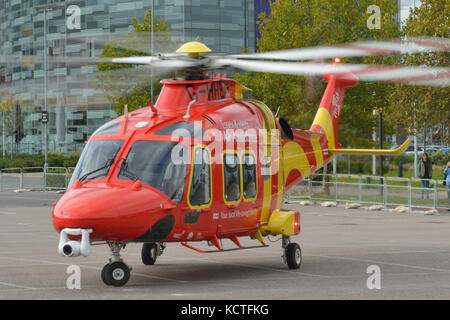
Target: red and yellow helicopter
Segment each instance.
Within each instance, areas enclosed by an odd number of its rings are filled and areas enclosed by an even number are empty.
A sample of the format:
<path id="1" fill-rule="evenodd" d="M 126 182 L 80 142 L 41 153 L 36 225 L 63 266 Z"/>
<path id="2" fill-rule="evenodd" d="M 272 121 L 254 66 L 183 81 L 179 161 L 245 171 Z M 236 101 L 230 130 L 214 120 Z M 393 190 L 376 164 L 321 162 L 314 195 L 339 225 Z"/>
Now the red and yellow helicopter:
<path id="1" fill-rule="evenodd" d="M 206 55 L 210 50 L 203 44 L 196 42 L 185 43 L 175 55 L 120 58 L 112 58 L 108 62 L 146 65 L 153 70 L 182 70 L 187 75 L 182 79 L 165 79 L 157 102 L 123 115 L 101 126 L 89 139 L 76 166 L 68 189 L 54 206 L 52 216 L 54 228 L 60 233 L 59 254 L 69 257 L 90 255 L 90 244 L 107 243 L 111 252 L 109 262 L 104 266 L 101 275 L 105 285 L 124 286 L 130 278 L 130 267 L 121 259 L 120 252 L 129 242 L 142 243 L 142 263 L 151 266 L 164 251 L 166 243 L 179 242 L 186 247 L 199 252 L 211 252 L 196 248 L 195 242 L 208 240 L 215 248 L 215 252 L 250 248 L 241 246 L 239 237 L 250 237 L 258 242 L 254 247 L 266 247 L 265 236 L 281 235 L 284 260 L 289 268 L 298 269 L 302 261 L 301 247 L 290 239 L 301 231 L 300 212 L 283 209 L 283 194 L 297 183 L 332 160 L 337 154 L 399 154 L 407 148 L 409 140 L 395 150 L 343 149 L 338 140 L 337 130 L 346 88 L 357 84 L 359 80 L 368 81 L 387 81 L 426 85 L 447 85 L 449 72 L 447 68 L 392 67 L 342 64 L 337 60 L 333 63 L 302 63 L 297 60 L 399 53 L 406 48 L 411 52 L 431 50 L 448 50 L 448 40 L 416 39 L 407 41 L 354 43 L 344 46 L 309 48 L 241 55 L 217 56 Z M 261 101 L 243 99 L 244 86 L 224 76 L 205 76 L 207 70 L 232 67 L 250 71 L 282 73 L 304 75 L 323 75 L 328 84 L 314 120 L 309 130 L 292 129 L 284 118 L 279 118 Z M 233 249 L 224 249 L 221 239 L 229 239 L 235 244 Z"/>

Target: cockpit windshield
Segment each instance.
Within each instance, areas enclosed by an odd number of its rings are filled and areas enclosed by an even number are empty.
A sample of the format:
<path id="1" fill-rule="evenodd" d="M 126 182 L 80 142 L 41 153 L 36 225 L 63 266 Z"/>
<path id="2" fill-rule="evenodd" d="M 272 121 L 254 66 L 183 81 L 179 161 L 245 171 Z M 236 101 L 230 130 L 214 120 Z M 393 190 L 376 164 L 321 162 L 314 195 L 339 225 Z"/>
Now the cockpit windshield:
<path id="1" fill-rule="evenodd" d="M 118 174 L 118 179 L 133 180 L 140 180 L 144 183 L 158 189 L 165 194 L 176 203 L 180 203 L 182 199 L 186 180 L 187 162 L 187 151 L 185 146 L 176 142 L 167 141 L 145 140 L 141 140 L 134 143 L 125 159 L 122 163 L 121 168 Z"/>
<path id="2" fill-rule="evenodd" d="M 94 140 L 88 142 L 81 155 L 70 181 L 69 186 L 70 186 L 78 179 L 82 180 L 99 179 L 106 177 L 117 155 L 123 144 L 123 140 Z"/>

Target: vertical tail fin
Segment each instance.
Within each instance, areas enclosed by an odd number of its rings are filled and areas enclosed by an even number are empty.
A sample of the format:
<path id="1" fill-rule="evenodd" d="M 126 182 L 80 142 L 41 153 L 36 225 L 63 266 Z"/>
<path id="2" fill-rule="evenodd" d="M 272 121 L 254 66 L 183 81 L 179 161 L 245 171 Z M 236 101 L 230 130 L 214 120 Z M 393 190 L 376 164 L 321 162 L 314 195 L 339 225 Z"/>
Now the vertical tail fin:
<path id="1" fill-rule="evenodd" d="M 338 74 L 327 74 L 323 76 L 328 82 L 328 84 L 313 123 L 309 131 L 292 129 L 292 138 L 284 140 L 283 145 L 283 162 L 284 184 L 285 190 L 289 189 L 302 179 L 306 178 L 310 173 L 320 168 L 329 161 L 331 155 L 329 151 L 341 147 L 337 138 L 337 131 L 346 87 L 355 86 L 359 81 L 353 73 L 340 73 Z"/>
<path id="2" fill-rule="evenodd" d="M 313 122 L 311 126 L 310 131 L 314 132 L 325 133 L 328 143 L 328 148 L 333 149 L 341 147 L 337 137 L 337 130 L 342 109 L 345 91 L 346 87 L 355 86 L 358 82 L 357 77 L 353 73 L 325 74 L 324 79 L 328 81 L 328 84 Z"/>

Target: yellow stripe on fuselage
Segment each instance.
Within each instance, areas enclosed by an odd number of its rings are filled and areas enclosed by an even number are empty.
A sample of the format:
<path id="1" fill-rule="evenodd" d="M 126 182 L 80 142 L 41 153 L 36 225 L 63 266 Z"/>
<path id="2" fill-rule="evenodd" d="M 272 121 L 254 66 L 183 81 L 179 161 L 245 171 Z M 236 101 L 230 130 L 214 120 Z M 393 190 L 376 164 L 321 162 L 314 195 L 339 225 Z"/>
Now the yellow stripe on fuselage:
<path id="1" fill-rule="evenodd" d="M 311 144 L 313 148 L 315 156 L 316 162 L 316 168 L 321 168 L 324 162 L 323 155 L 323 151 L 320 144 L 319 139 L 319 137 L 312 137 L 311 140 Z"/>
<path id="2" fill-rule="evenodd" d="M 270 109 L 263 103 L 257 100 L 247 100 L 254 105 L 260 110 L 263 120 L 263 154 L 267 159 L 271 159 L 272 154 L 271 149 L 272 135 L 271 129 L 275 129 L 276 125 L 274 116 Z M 270 216 L 272 192 L 272 166 L 270 166 L 270 174 L 263 178 L 263 201 L 261 210 L 260 221 L 261 224 L 267 224 Z"/>
<path id="3" fill-rule="evenodd" d="M 302 147 L 296 142 L 291 141 L 286 143 L 283 147 L 283 156 L 284 162 L 283 160 L 284 170 L 284 178 L 287 179 L 289 174 L 292 170 L 297 169 L 301 174 L 303 178 L 309 175 L 311 171 L 309 162 L 305 153 Z"/>
<path id="4" fill-rule="evenodd" d="M 327 109 L 323 108 L 319 108 L 318 112 L 317 113 L 313 122 L 313 125 L 317 125 L 322 127 L 325 132 L 328 142 L 328 148 L 330 149 L 334 149 L 335 147 L 335 138 L 333 124 L 331 116 Z M 323 164 L 323 159 L 322 162 Z"/>

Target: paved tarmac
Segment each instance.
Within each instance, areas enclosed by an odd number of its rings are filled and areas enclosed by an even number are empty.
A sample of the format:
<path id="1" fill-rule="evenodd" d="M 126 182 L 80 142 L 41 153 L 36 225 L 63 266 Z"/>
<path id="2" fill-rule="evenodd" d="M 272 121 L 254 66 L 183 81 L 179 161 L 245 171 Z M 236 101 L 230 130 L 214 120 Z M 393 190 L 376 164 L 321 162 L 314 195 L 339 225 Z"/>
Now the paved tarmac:
<path id="1" fill-rule="evenodd" d="M 0 198 L 0 299 L 211 299 L 215 300 L 242 299 L 450 299 L 450 216 L 367 211 L 362 209 L 326 208 L 315 206 L 285 205 L 301 212 L 302 232 L 292 239 L 302 245 L 303 261 L 300 270 L 290 270 L 281 261 L 281 241 L 269 243 L 271 247 L 219 253 L 200 254 L 177 244 L 168 244 L 165 252 L 153 266 L 144 266 L 140 259 L 141 244 L 130 244 L 122 252 L 122 257 L 133 269 L 130 280 L 125 287 L 115 288 L 104 285 L 100 277 L 100 272 L 108 257 L 108 249 L 105 245 L 93 247 L 90 257 L 64 258 L 57 254 L 58 236 L 51 224 L 51 204 L 62 195 L 55 193 L 32 192 L 20 193 L 2 192 Z M 71 274 L 67 272 L 70 265 L 79 266 L 81 274 L 81 289 L 68 289 L 66 283 Z M 243 245 L 256 245 L 254 240 L 242 239 Z M 224 246 L 233 248 L 232 242 L 224 241 Z M 204 248 L 207 244 L 198 244 Z"/>

